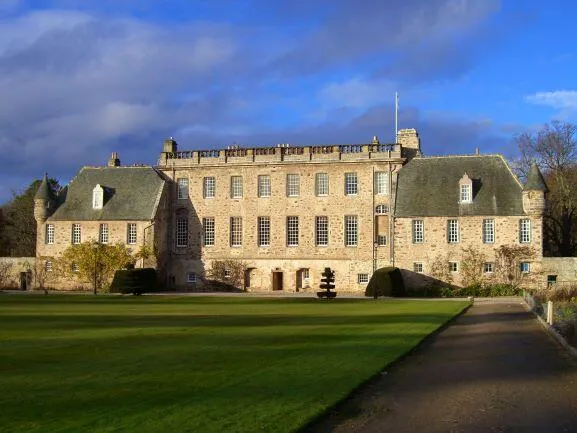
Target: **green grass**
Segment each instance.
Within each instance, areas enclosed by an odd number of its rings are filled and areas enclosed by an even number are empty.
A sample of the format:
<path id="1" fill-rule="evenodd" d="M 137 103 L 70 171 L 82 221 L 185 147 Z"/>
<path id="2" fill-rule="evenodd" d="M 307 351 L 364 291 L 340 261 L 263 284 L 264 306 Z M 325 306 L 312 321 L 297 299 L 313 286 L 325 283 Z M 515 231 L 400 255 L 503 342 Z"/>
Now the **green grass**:
<path id="1" fill-rule="evenodd" d="M 213 432 L 294 431 L 346 396 L 353 389 L 410 349 L 466 306 L 467 302 L 342 300 L 328 302 L 314 299 L 274 299 L 239 297 L 168 297 L 14 296 L 2 295 L 0 299 L 0 431 L 12 432 Z"/>

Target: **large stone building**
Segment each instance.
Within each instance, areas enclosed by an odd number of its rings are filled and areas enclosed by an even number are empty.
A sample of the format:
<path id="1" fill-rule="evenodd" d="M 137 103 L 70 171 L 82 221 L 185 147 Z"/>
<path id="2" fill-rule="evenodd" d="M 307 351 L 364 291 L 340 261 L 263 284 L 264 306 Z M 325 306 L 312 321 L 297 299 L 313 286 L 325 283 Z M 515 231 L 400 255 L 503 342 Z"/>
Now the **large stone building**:
<path id="1" fill-rule="evenodd" d="M 461 284 L 459 273 L 463 247 L 476 247 L 487 256 L 485 271 L 492 273 L 496 248 L 502 245 L 530 245 L 537 251 L 532 261 L 520 264 L 527 273 L 534 271 L 540 261 L 542 248 L 542 219 L 546 187 L 536 166 L 524 189 L 501 156 L 478 155 L 422 158 L 419 137 L 414 129 L 400 130 L 395 144 L 381 144 L 376 137 L 368 144 L 242 148 L 202 151 L 179 151 L 173 139 L 165 140 L 157 167 L 121 167 L 115 155 L 105 168 L 83 168 L 60 198 L 53 197 L 44 182 L 36 197 L 36 216 L 38 223 L 38 256 L 55 257 L 71 243 L 92 239 L 102 242 L 123 241 L 135 248 L 151 241 L 157 252 L 156 266 L 166 288 L 194 289 L 204 283 L 207 271 L 215 260 L 235 259 L 246 264 L 244 283 L 248 290 L 273 290 L 296 291 L 317 290 L 322 270 L 328 266 L 336 271 L 337 291 L 363 292 L 374 269 L 389 265 L 401 267 L 408 281 L 424 285 L 435 261 L 444 256 L 456 283 Z"/>

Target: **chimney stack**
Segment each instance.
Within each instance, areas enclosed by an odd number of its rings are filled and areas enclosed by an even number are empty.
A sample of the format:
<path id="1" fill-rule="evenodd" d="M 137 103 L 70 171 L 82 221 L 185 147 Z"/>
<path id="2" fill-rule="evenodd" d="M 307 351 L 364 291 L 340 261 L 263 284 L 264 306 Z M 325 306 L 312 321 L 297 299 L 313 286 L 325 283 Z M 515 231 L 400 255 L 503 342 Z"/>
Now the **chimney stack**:
<path id="1" fill-rule="evenodd" d="M 107 165 L 109 166 L 107 167 L 119 167 L 120 165 L 120 159 L 119 161 L 117 152 L 112 152 L 111 158 L 109 160 Z"/>

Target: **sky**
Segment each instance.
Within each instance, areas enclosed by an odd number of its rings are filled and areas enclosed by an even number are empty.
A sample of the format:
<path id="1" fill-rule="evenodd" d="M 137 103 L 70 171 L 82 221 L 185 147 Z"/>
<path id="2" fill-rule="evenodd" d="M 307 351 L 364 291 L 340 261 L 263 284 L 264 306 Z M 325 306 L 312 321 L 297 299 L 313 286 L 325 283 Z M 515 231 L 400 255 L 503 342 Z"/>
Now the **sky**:
<path id="1" fill-rule="evenodd" d="M 554 119 L 577 123 L 577 48 L 575 32 L 577 1 L 571 0 L 288 0 L 36 0 L 0 0 L 0 205 L 46 173 L 65 186 L 84 165 L 105 165 L 112 152 L 118 152 L 122 165 L 156 164 L 165 138 L 174 136 L 181 150 L 206 150 L 234 145 L 249 146 L 367 143 L 377 134 L 381 142 L 394 142 L 394 94 L 399 93 L 399 128 L 417 128 L 424 155 L 488 153 L 500 153 L 511 159 L 518 155 L 513 137 L 524 132 L 533 132 Z"/>

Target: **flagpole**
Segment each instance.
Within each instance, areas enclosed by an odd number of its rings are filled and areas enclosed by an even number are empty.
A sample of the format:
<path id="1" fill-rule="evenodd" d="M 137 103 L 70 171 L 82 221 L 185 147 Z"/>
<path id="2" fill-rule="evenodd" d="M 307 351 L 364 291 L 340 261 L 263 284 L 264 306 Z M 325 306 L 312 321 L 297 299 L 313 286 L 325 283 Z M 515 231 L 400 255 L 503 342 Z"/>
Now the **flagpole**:
<path id="1" fill-rule="evenodd" d="M 398 94 L 399 93 L 395 92 L 395 143 L 398 143 L 397 134 L 398 136 Z"/>

